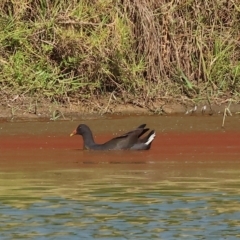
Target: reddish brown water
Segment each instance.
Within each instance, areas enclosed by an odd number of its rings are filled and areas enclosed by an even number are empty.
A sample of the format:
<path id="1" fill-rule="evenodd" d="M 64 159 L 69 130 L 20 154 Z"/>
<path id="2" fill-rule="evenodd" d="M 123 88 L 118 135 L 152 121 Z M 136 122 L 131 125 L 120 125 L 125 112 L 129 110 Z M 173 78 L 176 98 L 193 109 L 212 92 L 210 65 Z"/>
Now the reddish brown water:
<path id="1" fill-rule="evenodd" d="M 93 130 L 97 142 L 103 142 L 115 136 L 131 129 L 143 123 L 156 130 L 157 135 L 149 151 L 132 151 L 102 152 L 82 151 L 82 140 L 80 136 L 68 137 L 72 130 L 76 128 L 80 121 L 74 122 L 2 122 L 0 130 L 0 180 L 2 184 L 0 191 L 0 217 L 3 221 L 0 227 L 0 238 L 13 239 L 21 238 L 30 239 L 34 236 L 67 239 L 104 238 L 127 238 L 131 235 L 133 239 L 180 239 L 204 239 L 211 238 L 216 239 L 236 237 L 240 231 L 239 211 L 240 207 L 240 126 L 238 117 L 227 118 L 225 130 L 221 128 L 222 117 L 194 117 L 130 116 L 128 117 L 109 117 L 104 119 L 86 120 L 81 122 L 88 124 Z"/>
<path id="2" fill-rule="evenodd" d="M 80 136 L 69 137 L 69 133 L 77 126 L 79 122 L 39 122 L 1 123 L 0 148 L 1 154 L 4 161 L 1 162 L 2 167 L 7 167 L 14 168 L 14 165 L 19 164 L 24 161 L 31 164 L 40 161 L 48 161 L 49 165 L 58 163 L 57 165 L 65 164 L 69 165 L 81 162 L 89 161 L 94 162 L 123 162 L 176 161 L 180 160 L 191 161 L 228 161 L 240 159 L 240 126 L 238 118 L 231 118 L 227 124 L 227 129 L 221 129 L 221 119 L 214 117 L 205 118 L 203 117 L 187 117 L 183 118 L 173 117 L 150 117 L 146 118 L 142 117 L 131 117 L 127 118 L 84 121 L 92 127 L 97 142 L 101 143 L 115 136 L 131 129 L 144 122 L 148 123 L 148 126 L 156 130 L 157 134 L 150 151 L 136 152 L 105 152 L 103 153 L 82 151 L 82 140 Z"/>

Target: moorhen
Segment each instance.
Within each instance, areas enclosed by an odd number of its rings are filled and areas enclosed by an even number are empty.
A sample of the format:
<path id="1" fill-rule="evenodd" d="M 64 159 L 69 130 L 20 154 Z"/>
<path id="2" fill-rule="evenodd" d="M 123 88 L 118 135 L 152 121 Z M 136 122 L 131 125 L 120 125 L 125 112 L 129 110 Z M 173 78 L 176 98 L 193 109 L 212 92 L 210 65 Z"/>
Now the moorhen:
<path id="1" fill-rule="evenodd" d="M 70 135 L 70 136 L 77 135 L 82 135 L 83 139 L 83 147 L 84 149 L 93 150 L 146 150 L 150 149 L 152 141 L 153 141 L 156 135 L 154 130 L 150 131 L 148 135 L 144 137 L 140 138 L 141 136 L 149 130 L 149 128 L 145 128 L 146 124 L 142 124 L 137 128 L 120 136 L 114 138 L 102 144 L 99 144 L 95 143 L 92 133 L 92 132 L 88 126 L 84 124 L 80 124 Z"/>

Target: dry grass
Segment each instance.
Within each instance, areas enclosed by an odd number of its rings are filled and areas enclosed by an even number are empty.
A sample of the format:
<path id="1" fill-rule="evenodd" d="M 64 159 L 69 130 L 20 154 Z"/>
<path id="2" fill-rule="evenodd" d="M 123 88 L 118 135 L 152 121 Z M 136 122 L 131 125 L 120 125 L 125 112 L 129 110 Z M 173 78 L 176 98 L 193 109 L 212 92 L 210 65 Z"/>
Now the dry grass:
<path id="1" fill-rule="evenodd" d="M 36 99 L 43 97 L 60 102 L 71 102 L 101 97 L 114 92 L 115 100 L 122 102 L 130 102 L 144 106 L 158 99 L 170 100 L 189 99 L 196 101 L 204 99 L 222 99 L 231 98 L 238 101 L 240 89 L 240 27 L 239 23 L 240 15 L 238 0 L 224 1 L 196 1 L 192 0 L 174 1 L 161 0 L 137 1 L 123 0 L 113 1 L 109 0 L 93 1 L 88 0 L 80 1 L 76 0 L 72 1 L 60 0 L 49 1 L 45 0 L 26 0 L 22 1 L 2 0 L 0 4 L 1 27 L 0 40 L 0 59 L 2 98 L 8 100 L 17 95 L 26 96 Z"/>

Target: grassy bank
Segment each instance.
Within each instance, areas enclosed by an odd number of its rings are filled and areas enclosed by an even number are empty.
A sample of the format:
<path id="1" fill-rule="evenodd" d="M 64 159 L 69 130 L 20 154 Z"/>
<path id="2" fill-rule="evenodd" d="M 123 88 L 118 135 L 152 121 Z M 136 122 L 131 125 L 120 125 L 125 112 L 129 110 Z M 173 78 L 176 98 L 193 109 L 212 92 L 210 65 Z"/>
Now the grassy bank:
<path id="1" fill-rule="evenodd" d="M 144 107 L 159 101 L 163 103 L 171 101 L 190 101 L 196 103 L 202 100 L 215 101 L 220 101 L 228 99 L 239 100 L 240 80 L 240 11 L 238 0 L 226 1 L 195 1 L 189 0 L 177 1 L 158 0 L 142 1 L 118 0 L 117 1 L 105 0 L 96 1 L 88 0 L 78 1 L 50 0 L 2 0 L 0 4 L 0 66 L 1 76 L 0 80 L 2 105 L 14 102 L 24 105 L 45 101 L 86 105 L 106 98 L 105 104 L 113 102 L 136 104 Z"/>

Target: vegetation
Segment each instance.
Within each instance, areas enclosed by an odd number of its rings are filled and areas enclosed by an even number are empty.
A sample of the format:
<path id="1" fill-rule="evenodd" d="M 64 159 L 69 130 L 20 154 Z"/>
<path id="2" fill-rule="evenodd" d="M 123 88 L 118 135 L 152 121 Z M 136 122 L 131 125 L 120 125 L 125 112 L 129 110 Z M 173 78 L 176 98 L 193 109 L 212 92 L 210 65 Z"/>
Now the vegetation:
<path id="1" fill-rule="evenodd" d="M 17 98 L 30 98 L 38 102 L 40 98 L 63 103 L 74 102 L 86 102 L 110 96 L 119 102 L 146 105 L 159 100 L 169 101 L 190 99 L 195 102 L 206 99 L 214 100 L 233 99 L 238 101 L 240 89 L 240 8 L 237 0 L 228 1 L 206 0 L 197 1 L 191 0 L 174 1 L 160 0 L 139 1 L 123 0 L 13 0 L 1 0 L 0 5 L 0 67 L 1 75 L 0 82 L 2 104 Z"/>

